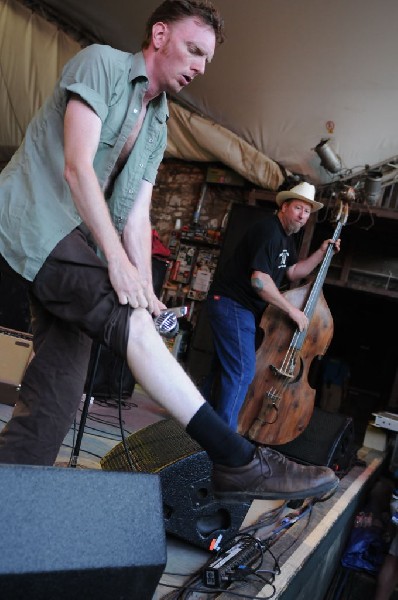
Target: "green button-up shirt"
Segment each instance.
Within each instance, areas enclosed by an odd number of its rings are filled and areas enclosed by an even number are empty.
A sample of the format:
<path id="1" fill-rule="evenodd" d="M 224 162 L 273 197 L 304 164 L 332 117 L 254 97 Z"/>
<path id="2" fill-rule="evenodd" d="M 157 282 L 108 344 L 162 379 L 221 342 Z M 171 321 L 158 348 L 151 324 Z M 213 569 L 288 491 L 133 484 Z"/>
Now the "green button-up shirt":
<path id="1" fill-rule="evenodd" d="M 76 209 L 68 186 L 64 179 L 63 121 L 69 93 L 77 94 L 96 112 L 102 123 L 100 141 L 93 164 L 100 184 L 104 191 L 123 147 L 139 116 L 148 83 L 144 59 L 141 52 L 134 55 L 116 50 L 108 46 L 92 45 L 80 52 L 67 63 L 52 95 L 29 125 L 23 143 L 10 162 L 0 175 L 0 252 L 14 270 L 27 279 L 32 281 L 47 257 L 59 241 L 82 222 Z M 110 196 L 107 200 L 113 221 L 120 234 L 123 230 L 127 217 L 143 179 L 153 184 L 166 146 L 168 109 L 165 94 L 162 94 L 149 103 L 143 125 L 125 166 L 116 179 Z"/>

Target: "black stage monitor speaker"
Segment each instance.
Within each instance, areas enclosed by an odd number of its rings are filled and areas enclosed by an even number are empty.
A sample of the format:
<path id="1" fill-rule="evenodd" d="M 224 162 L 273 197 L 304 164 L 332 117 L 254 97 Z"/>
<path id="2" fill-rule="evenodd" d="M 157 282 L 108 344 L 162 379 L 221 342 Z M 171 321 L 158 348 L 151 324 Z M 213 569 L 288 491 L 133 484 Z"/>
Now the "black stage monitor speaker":
<path id="1" fill-rule="evenodd" d="M 0 599 L 12 600 L 148 600 L 152 598 L 166 562 L 166 549 L 159 478 L 153 475 L 118 473 L 107 473 L 97 470 L 78 470 L 66 468 L 0 465 L 0 517 L 2 525 L 0 540 Z"/>
<path id="2" fill-rule="evenodd" d="M 274 446 L 275 449 L 300 463 L 327 466 L 333 469 L 337 475 L 342 476 L 353 466 L 356 456 L 356 448 L 354 440 L 354 426 L 351 418 L 339 413 L 331 413 L 315 407 L 309 423 L 304 431 L 292 441 L 282 445 Z"/>
<path id="3" fill-rule="evenodd" d="M 211 461 L 201 447 L 189 437 L 183 428 L 174 419 L 164 419 L 131 435 L 126 441 L 132 463 L 135 470 L 156 473 L 160 476 L 163 497 L 165 526 L 167 532 L 200 548 L 209 549 L 212 540 L 222 535 L 223 542 L 236 535 L 252 503 L 233 503 L 217 499 L 213 493 L 211 482 Z M 119 443 L 101 461 L 102 468 L 106 470 L 130 470 L 123 443 Z"/>

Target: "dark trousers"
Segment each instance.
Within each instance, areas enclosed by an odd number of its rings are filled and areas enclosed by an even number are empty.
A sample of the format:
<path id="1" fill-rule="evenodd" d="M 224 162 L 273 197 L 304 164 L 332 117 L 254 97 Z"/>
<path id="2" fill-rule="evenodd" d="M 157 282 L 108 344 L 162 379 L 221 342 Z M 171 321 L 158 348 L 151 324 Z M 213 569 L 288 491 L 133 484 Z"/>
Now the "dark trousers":
<path id="1" fill-rule="evenodd" d="M 62 240 L 50 255 L 32 283 L 27 282 L 31 304 L 34 356 L 27 369 L 12 417 L 0 435 L 0 463 L 13 464 L 53 465 L 61 445 L 73 421 L 83 393 L 86 378 L 92 338 L 110 348 L 125 359 L 127 346 L 130 306 L 121 306 L 110 283 L 106 266 L 96 255 L 82 232 L 77 229 Z M 6 262 L 1 258 L 0 268 L 10 271 Z"/>

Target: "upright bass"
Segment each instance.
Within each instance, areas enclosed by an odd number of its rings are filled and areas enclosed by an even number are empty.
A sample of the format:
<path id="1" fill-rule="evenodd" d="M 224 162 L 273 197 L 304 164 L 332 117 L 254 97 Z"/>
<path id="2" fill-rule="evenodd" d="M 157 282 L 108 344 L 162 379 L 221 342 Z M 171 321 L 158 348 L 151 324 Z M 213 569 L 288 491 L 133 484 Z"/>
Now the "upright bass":
<path id="1" fill-rule="evenodd" d="M 332 239 L 314 282 L 285 292 L 284 295 L 291 304 L 302 310 L 309 320 L 309 327 L 301 332 L 282 311 L 270 305 L 266 309 L 259 325 L 264 331 L 264 339 L 256 354 L 256 371 L 239 415 L 238 429 L 240 433 L 259 443 L 273 445 L 283 444 L 297 437 L 306 427 L 312 415 L 316 390 L 311 387 L 309 377 L 314 360 L 326 352 L 333 335 L 333 319 L 322 292 L 322 288 L 334 253 L 333 245 L 339 239 L 342 227 L 346 224 L 348 216 L 348 200 L 352 198 L 353 190 L 349 190 L 340 194 L 337 213 L 334 219 L 337 223 Z"/>

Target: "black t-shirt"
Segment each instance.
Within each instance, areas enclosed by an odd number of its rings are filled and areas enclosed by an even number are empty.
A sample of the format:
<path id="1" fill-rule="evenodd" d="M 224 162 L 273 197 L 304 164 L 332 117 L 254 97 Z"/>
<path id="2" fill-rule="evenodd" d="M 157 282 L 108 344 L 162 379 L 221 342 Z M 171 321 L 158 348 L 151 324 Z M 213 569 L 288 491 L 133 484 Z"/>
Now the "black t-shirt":
<path id="1" fill-rule="evenodd" d="M 286 234 L 278 217 L 274 215 L 262 219 L 249 227 L 238 244 L 232 256 L 222 269 L 218 271 L 210 291 L 211 295 L 219 295 L 231 298 L 253 312 L 257 319 L 260 318 L 267 305 L 256 293 L 251 284 L 251 276 L 254 270 L 269 274 L 279 290 L 285 279 L 286 269 L 297 262 L 297 253 L 294 238 Z"/>

